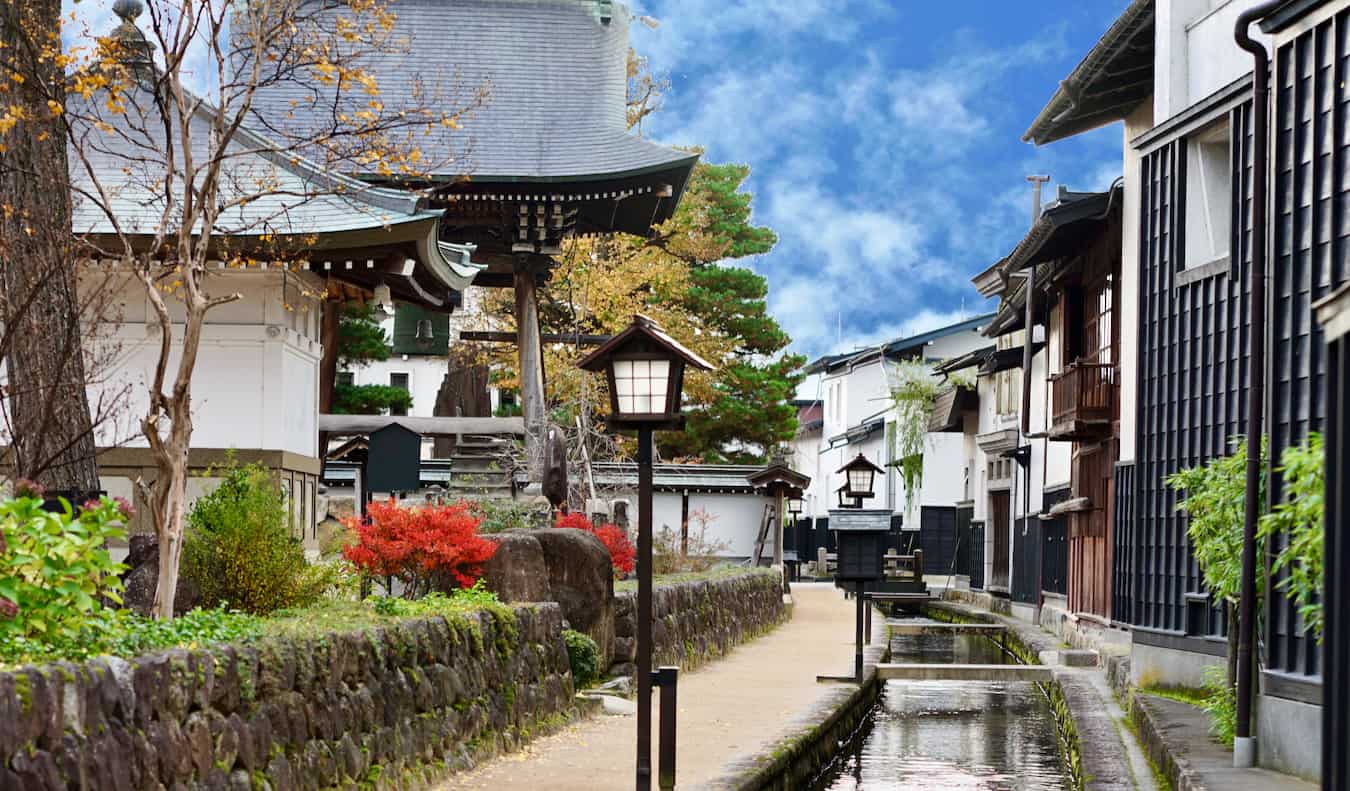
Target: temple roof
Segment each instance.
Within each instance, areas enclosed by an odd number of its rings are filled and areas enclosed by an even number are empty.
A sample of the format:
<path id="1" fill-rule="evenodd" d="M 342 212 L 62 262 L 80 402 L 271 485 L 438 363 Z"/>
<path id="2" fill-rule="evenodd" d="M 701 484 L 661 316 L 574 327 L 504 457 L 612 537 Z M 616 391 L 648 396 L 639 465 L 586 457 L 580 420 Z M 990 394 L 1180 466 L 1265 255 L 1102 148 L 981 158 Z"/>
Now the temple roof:
<path id="1" fill-rule="evenodd" d="M 423 198 L 401 190 L 378 188 L 353 178 L 328 172 L 303 158 L 281 150 L 267 138 L 240 127 L 225 157 L 218 201 L 231 205 L 217 217 L 210 231 L 222 240 L 221 256 L 237 253 L 257 259 L 306 259 L 309 268 L 368 289 L 385 277 L 396 297 L 445 311 L 452 303 L 448 291 L 463 291 L 484 267 L 471 261 L 474 246 L 447 243 L 439 238 L 443 210 L 426 208 Z M 159 132 L 154 124 L 135 124 L 86 146 L 86 153 L 113 217 L 109 217 L 96 202 L 78 196 L 92 191 L 90 178 L 83 167 L 72 167 L 73 204 L 72 232 L 96 249 L 108 251 L 108 258 L 117 258 L 119 231 L 136 243 L 151 244 L 158 233 L 175 234 L 182 215 L 172 211 L 165 217 L 163 191 L 153 186 L 162 182 L 168 163 L 154 153 L 163 146 L 150 136 Z M 191 122 L 196 141 L 208 139 L 213 106 L 202 102 Z M 136 94 L 127 94 L 126 101 L 135 109 Z"/>
<path id="2" fill-rule="evenodd" d="M 372 57 L 369 65 L 387 110 L 416 105 L 415 91 L 442 97 L 449 113 L 467 104 L 476 90 L 486 89 L 486 100 L 462 118 L 459 130 L 437 127 L 419 142 L 423 160 L 432 163 L 438 175 L 453 179 L 465 175 L 476 184 L 543 183 L 557 185 L 614 180 L 671 171 L 679 181 L 672 185 L 677 195 L 698 155 L 655 144 L 627 132 L 626 105 L 630 13 L 621 5 L 582 0 L 401 0 L 395 7 L 394 37 L 406 36 L 410 53 Z M 314 87 L 287 81 L 259 93 L 254 110 L 270 124 L 304 123 L 302 112 L 285 122 L 294 102 L 307 107 Z"/>

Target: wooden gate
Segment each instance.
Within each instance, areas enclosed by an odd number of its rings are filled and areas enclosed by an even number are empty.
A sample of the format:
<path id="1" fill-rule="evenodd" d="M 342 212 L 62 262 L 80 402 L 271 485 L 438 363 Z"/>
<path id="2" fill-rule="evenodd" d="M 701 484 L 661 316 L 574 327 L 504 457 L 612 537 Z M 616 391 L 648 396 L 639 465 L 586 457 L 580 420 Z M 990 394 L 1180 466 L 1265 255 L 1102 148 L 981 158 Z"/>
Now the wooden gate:
<path id="1" fill-rule="evenodd" d="M 1092 444 L 1075 443 L 1073 454 L 1073 498 L 1070 502 L 1077 508 L 1070 517 L 1068 601 L 1071 612 L 1096 615 L 1109 620 L 1111 616 L 1112 544 L 1111 534 L 1114 454 L 1112 441 Z"/>
<path id="2" fill-rule="evenodd" d="M 1009 588 L 1010 560 L 1010 491 L 1004 490 L 990 493 L 990 511 L 988 524 L 992 534 L 992 568 L 989 578 L 989 586 L 1007 592 Z"/>

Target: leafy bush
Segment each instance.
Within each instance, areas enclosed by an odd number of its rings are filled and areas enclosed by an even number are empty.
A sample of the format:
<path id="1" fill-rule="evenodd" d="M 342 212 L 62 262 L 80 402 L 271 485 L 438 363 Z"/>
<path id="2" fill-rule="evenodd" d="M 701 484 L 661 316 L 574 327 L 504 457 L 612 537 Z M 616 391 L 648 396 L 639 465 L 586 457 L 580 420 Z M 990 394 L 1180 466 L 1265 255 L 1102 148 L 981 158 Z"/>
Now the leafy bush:
<path id="1" fill-rule="evenodd" d="M 1226 669 L 1217 665 L 1206 668 L 1204 676 L 1204 686 L 1208 694 L 1201 706 L 1209 717 L 1211 735 L 1218 741 L 1230 747 L 1234 744 L 1237 707 L 1236 687 L 1228 682 Z"/>
<path id="2" fill-rule="evenodd" d="M 1288 543 L 1273 561 L 1272 574 L 1285 569 L 1286 575 L 1279 583 L 1279 589 L 1293 599 L 1303 620 L 1305 629 L 1321 641 L 1323 630 L 1323 610 L 1320 596 L 1323 589 L 1324 563 L 1325 454 L 1322 436 L 1312 432 L 1304 445 L 1286 448 L 1281 455 L 1280 471 L 1289 496 L 1261 518 L 1261 535 L 1265 538 L 1278 534 L 1288 536 Z"/>
<path id="3" fill-rule="evenodd" d="M 583 514 L 574 512 L 558 516 L 555 522 L 556 528 L 572 528 L 584 530 L 593 534 L 604 544 L 609 552 L 615 576 L 620 578 L 635 570 L 636 550 L 626 530 L 616 525 L 606 523 L 596 526 Z"/>
<path id="4" fill-rule="evenodd" d="M 406 413 L 412 406 L 412 396 L 407 389 L 380 384 L 352 385 L 337 383 L 334 387 L 332 410 L 334 414 L 376 415 L 381 414 L 392 414 L 395 409 Z"/>
<path id="5" fill-rule="evenodd" d="M 356 533 L 358 542 L 344 549 L 344 556 L 364 572 L 378 579 L 392 577 L 401 581 L 404 587 L 403 596 L 409 599 L 419 598 L 433 591 L 470 587 L 481 575 L 483 566 L 495 552 L 497 544 L 478 535 L 479 519 L 466 503 L 405 509 L 391 500 L 369 504 L 367 509 L 368 519 L 364 524 L 357 517 L 347 520 L 348 527 Z"/>
<path id="6" fill-rule="evenodd" d="M 574 687 L 579 689 L 593 685 L 600 678 L 599 649 L 597 644 L 588 634 L 569 629 L 563 632 L 573 679 Z"/>
<path id="7" fill-rule="evenodd" d="M 300 541 L 291 535 L 285 495 L 267 468 L 257 464 L 238 466 L 225 467 L 223 480 L 215 490 L 198 500 L 188 516 L 183 556 L 183 572 L 197 587 L 205 607 L 228 604 L 249 613 L 266 614 L 287 607 L 301 606 L 317 600 L 334 582 L 332 567 L 308 565 Z"/>
<path id="8" fill-rule="evenodd" d="M 1177 508 L 1188 515 L 1187 531 L 1196 560 L 1204 576 L 1206 587 L 1213 597 L 1234 605 L 1240 596 L 1247 451 L 1247 442 L 1239 437 L 1231 440 L 1233 451 L 1230 455 L 1217 457 L 1202 465 L 1177 472 L 1166 479 L 1167 484 L 1184 496 Z M 1265 469 L 1266 444 L 1262 441 L 1262 469 Z M 1264 502 L 1266 485 L 1263 474 L 1261 484 L 1261 498 Z M 1258 557 L 1265 550 L 1258 544 Z"/>
<path id="9" fill-rule="evenodd" d="M 122 583 L 118 576 L 126 567 L 112 560 L 106 546 L 110 540 L 125 538 L 124 522 L 129 515 L 119 503 L 109 498 L 89 502 L 78 512 L 62 499 L 62 513 L 43 511 L 41 497 L 24 496 L 0 501 L 0 586 L 0 645 L 6 650 L 29 650 L 24 646 L 78 646 L 94 641 L 108 626 L 115 612 L 104 603 L 121 604 Z"/>

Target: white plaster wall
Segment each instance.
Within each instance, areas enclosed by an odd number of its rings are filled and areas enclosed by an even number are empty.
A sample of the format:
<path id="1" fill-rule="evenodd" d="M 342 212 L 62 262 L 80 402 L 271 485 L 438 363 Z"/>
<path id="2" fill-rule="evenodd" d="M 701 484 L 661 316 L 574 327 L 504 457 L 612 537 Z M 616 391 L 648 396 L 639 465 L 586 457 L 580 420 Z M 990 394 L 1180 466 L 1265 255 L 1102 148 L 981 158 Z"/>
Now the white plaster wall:
<path id="1" fill-rule="evenodd" d="M 689 493 L 690 532 L 697 530 L 696 512 L 704 510 L 710 518 L 704 540 L 724 546 L 719 555 L 727 557 L 749 557 L 753 552 L 755 542 L 768 498 L 747 494 L 711 494 Z M 658 531 L 665 527 L 679 533 L 681 522 L 681 495 L 677 493 L 657 492 L 653 497 L 653 528 Z M 765 546 L 766 557 L 772 552 L 772 534 Z"/>
<path id="2" fill-rule="evenodd" d="M 315 300 L 301 295 L 298 285 L 304 281 L 309 293 L 321 293 L 310 275 L 272 271 L 233 272 L 208 279 L 212 293 L 240 292 L 242 299 L 211 311 L 204 329 L 192 380 L 193 446 L 207 448 L 243 448 L 288 451 L 309 457 L 317 456 L 318 368 L 321 355 Z M 127 280 L 121 288 L 124 321 L 99 332 L 94 355 L 107 359 L 107 367 L 89 388 L 91 403 L 109 403 L 121 396 L 121 407 L 115 417 L 97 429 L 96 443 L 105 446 L 123 444 L 141 448 L 147 444 L 135 426 L 149 403 L 148 393 L 159 351 L 159 326 L 145 323 L 145 295 L 140 284 Z M 169 372 L 170 383 L 180 357 L 183 325 L 175 320 Z M 171 301 L 177 315 L 183 312 Z"/>
<path id="3" fill-rule="evenodd" d="M 1163 122 L 1251 71 L 1251 57 L 1236 45 L 1233 38 L 1234 27 L 1239 13 L 1258 4 L 1259 0 L 1159 0 L 1156 7 L 1154 123 Z M 1270 40 L 1253 25 L 1251 34 L 1259 40 Z"/>
<path id="4" fill-rule="evenodd" d="M 1136 452 L 1137 399 L 1138 387 L 1139 278 L 1140 265 L 1139 233 L 1141 190 L 1140 169 L 1142 156 L 1128 142 L 1153 126 L 1153 103 L 1145 102 L 1125 119 L 1123 134 L 1122 257 L 1120 289 L 1120 308 L 1117 314 L 1120 325 L 1120 358 L 1118 369 L 1120 380 L 1120 418 L 1119 459 L 1123 462 L 1134 461 Z"/>

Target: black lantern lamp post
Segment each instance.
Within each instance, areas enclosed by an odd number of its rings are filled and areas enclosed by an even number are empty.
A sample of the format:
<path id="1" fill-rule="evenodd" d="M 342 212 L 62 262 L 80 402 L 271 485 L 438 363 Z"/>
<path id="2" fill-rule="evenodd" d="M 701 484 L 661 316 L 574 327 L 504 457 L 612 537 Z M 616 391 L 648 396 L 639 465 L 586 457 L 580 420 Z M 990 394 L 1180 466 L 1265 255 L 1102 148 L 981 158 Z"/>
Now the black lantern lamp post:
<path id="1" fill-rule="evenodd" d="M 639 506 L 637 557 L 638 579 L 637 625 L 637 673 L 638 677 L 636 783 L 638 791 L 651 789 L 652 593 L 652 431 L 683 428 L 684 420 L 681 410 L 684 369 L 711 370 L 711 365 L 666 334 L 653 320 L 636 314 L 632 324 L 579 362 L 580 369 L 607 374 L 611 406 L 608 423 L 617 430 L 636 430 L 638 438 Z M 662 668 L 660 676 L 664 690 L 662 694 L 660 788 L 674 788 L 674 696 L 675 668 Z"/>
<path id="2" fill-rule="evenodd" d="M 836 474 L 845 474 L 845 484 L 838 489 L 840 507 L 850 507 L 844 503 L 845 499 L 853 499 L 852 508 L 862 508 L 862 499 L 871 499 L 874 495 L 874 481 L 877 473 L 885 472 L 860 453 L 855 458 L 838 470 Z"/>

